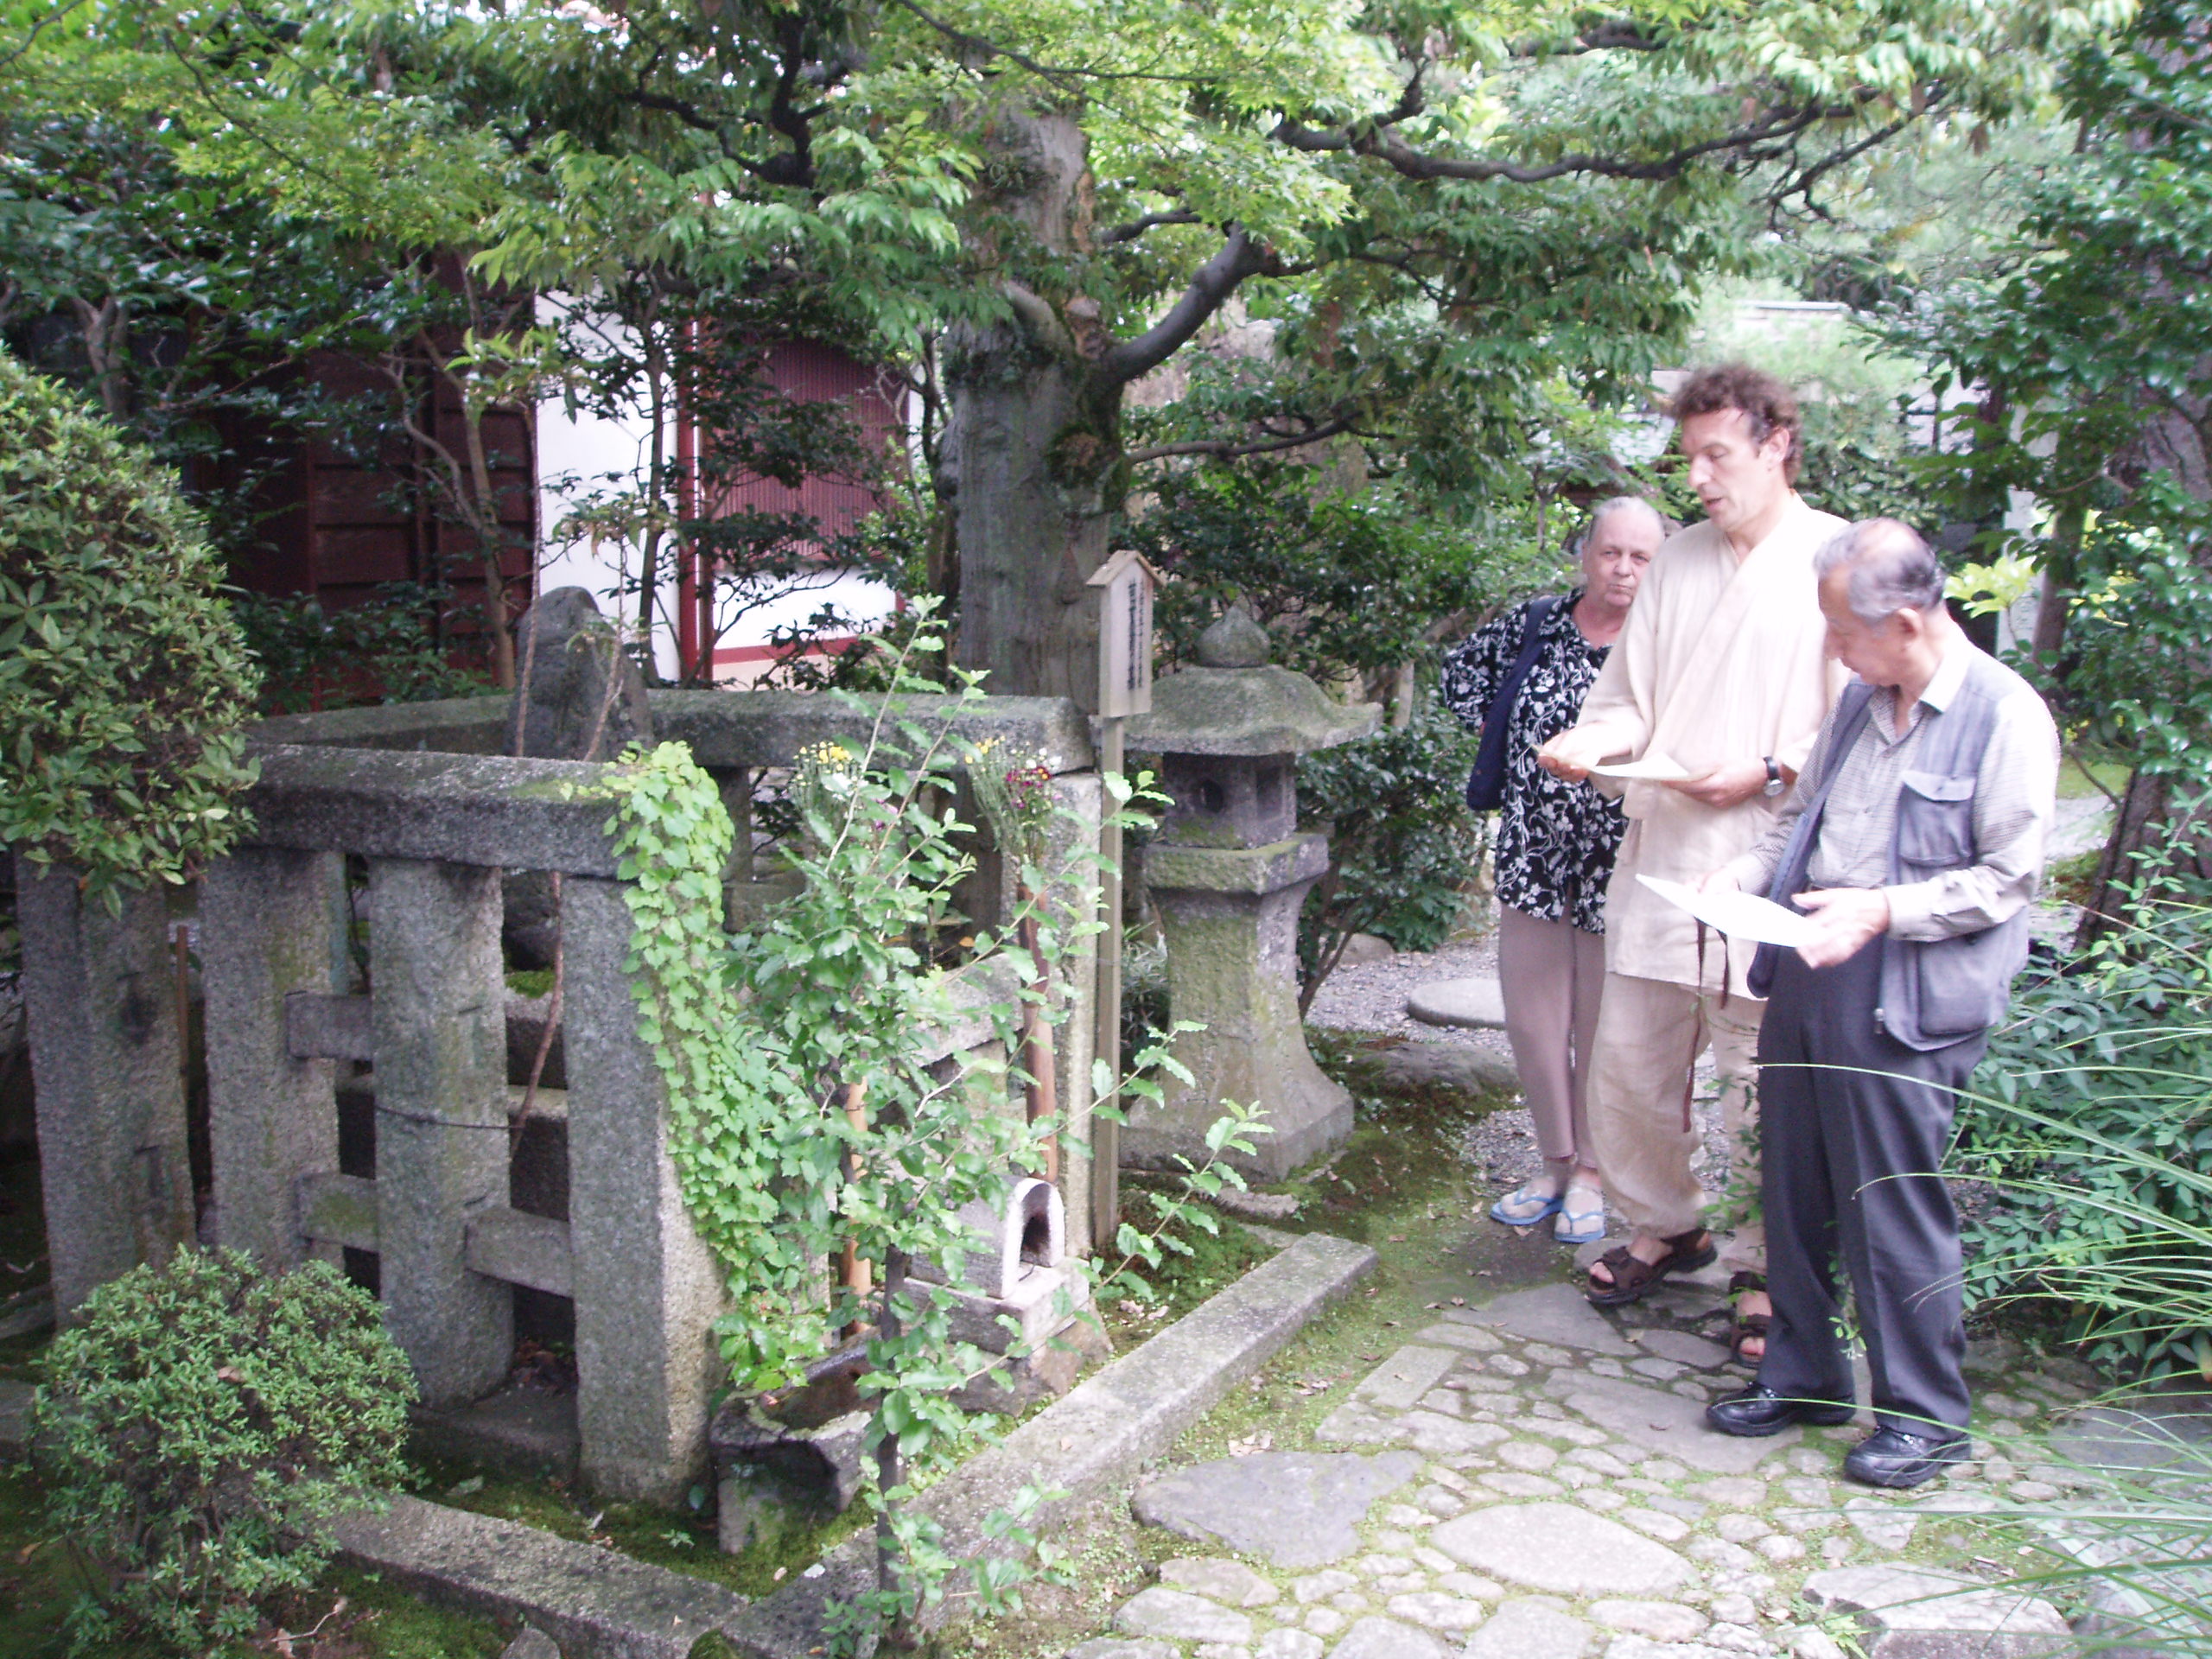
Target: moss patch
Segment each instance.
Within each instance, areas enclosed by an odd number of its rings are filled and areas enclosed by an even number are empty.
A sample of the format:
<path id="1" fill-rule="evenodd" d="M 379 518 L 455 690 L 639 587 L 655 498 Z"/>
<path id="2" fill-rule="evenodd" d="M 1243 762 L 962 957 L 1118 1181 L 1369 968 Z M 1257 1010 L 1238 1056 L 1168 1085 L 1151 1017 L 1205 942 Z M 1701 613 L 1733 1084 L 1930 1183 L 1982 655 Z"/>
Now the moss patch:
<path id="1" fill-rule="evenodd" d="M 512 1634 L 492 1620 L 434 1607 L 372 1576 L 334 1569 L 313 1592 L 286 1599 L 270 1610 L 274 1621 L 257 1643 L 220 1649 L 224 1659 L 271 1651 L 276 1630 L 317 1634 L 291 1644 L 295 1659 L 494 1659 Z M 76 1556 L 46 1528 L 38 1484 L 21 1468 L 0 1469 L 0 1651 L 12 1659 L 63 1659 L 68 1649 L 63 1619 L 89 1583 Z M 102 1647 L 103 1659 L 175 1659 L 173 1653 L 127 1641 Z"/>
<path id="2" fill-rule="evenodd" d="M 597 1503 L 564 1481 L 524 1479 L 459 1459 L 424 1459 L 417 1495 L 431 1502 L 527 1524 L 571 1541 L 596 1542 L 639 1560 L 723 1586 L 749 1597 L 763 1597 L 867 1522 L 868 1512 L 858 1505 L 846 1513 L 792 1526 L 739 1555 L 724 1555 L 717 1547 L 711 1492 L 703 1484 L 692 1491 L 696 1503 L 674 1513 L 644 1505 Z"/>

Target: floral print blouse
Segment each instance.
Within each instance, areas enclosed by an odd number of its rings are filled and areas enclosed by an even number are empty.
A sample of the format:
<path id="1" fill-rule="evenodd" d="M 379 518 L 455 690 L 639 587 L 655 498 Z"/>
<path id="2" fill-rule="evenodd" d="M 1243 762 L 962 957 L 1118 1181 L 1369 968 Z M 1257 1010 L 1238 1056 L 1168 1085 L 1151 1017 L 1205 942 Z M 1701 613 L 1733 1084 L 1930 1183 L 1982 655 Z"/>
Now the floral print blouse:
<path id="1" fill-rule="evenodd" d="M 1577 589 L 1555 607 L 1541 630 L 1542 645 L 1516 700 L 1508 735 L 1503 795 L 1493 839 L 1496 889 L 1500 902 L 1539 920 L 1570 919 L 1586 932 L 1603 933 L 1605 891 L 1626 822 L 1619 805 L 1586 783 L 1569 783 L 1546 772 L 1535 762 L 1535 747 L 1572 725 L 1610 650 L 1585 641 L 1572 617 L 1583 590 Z M 1519 652 L 1530 601 L 1501 613 L 1445 656 L 1442 676 L 1442 699 L 1465 726 L 1479 730 L 1490 704 Z"/>

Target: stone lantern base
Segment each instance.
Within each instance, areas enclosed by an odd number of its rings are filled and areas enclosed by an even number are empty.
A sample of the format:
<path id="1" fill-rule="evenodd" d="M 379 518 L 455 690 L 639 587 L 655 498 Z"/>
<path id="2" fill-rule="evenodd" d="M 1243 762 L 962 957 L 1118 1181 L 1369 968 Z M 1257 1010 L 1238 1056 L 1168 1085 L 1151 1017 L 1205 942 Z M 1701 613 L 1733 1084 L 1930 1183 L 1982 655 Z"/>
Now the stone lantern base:
<path id="1" fill-rule="evenodd" d="M 1225 1099 L 1261 1107 L 1269 1132 L 1255 1137 L 1255 1157 L 1230 1159 L 1248 1175 L 1274 1181 L 1344 1141 L 1352 1128 L 1351 1096 L 1322 1072 L 1306 1048 L 1297 1003 L 1296 928 L 1302 899 L 1329 865 L 1325 836 L 1300 834 L 1255 849 L 1209 849 L 1157 842 L 1147 851 L 1146 880 L 1165 936 L 1173 1018 L 1204 1022 L 1205 1029 L 1178 1037 L 1172 1052 L 1194 1078 L 1189 1085 L 1171 1082 L 1162 1103 L 1135 1106 L 1122 1135 L 1122 1163 L 1140 1167 L 1173 1167 L 1179 1156 L 1201 1165 L 1211 1156 L 1205 1137 Z"/>

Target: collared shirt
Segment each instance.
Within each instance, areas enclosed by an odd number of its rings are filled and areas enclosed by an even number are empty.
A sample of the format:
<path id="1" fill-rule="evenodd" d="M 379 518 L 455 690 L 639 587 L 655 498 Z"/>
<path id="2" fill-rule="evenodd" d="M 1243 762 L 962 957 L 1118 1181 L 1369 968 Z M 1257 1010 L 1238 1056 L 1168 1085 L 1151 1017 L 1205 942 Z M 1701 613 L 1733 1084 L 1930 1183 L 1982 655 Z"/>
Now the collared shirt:
<path id="1" fill-rule="evenodd" d="M 1541 626 L 1541 648 L 1516 702 L 1509 724 L 1503 799 L 1493 841 L 1496 893 L 1501 902 L 1538 920 L 1568 920 L 1585 931 L 1602 934 L 1606 888 L 1625 823 L 1618 804 L 1587 783 L 1568 783 L 1538 766 L 1535 748 L 1571 725 L 1610 650 L 1584 639 L 1573 617 L 1584 589 L 1577 589 L 1563 599 Z M 1442 700 L 1465 726 L 1479 730 L 1521 645 L 1530 601 L 1501 613 L 1446 657 L 1442 677 Z"/>
<path id="2" fill-rule="evenodd" d="M 1890 936 L 1906 941 L 1934 941 L 1980 931 L 2008 919 L 2034 899 L 2037 888 L 2055 799 L 2060 747 L 2055 725 L 2041 698 L 2023 684 L 1999 703 L 1975 784 L 1973 814 L 1978 862 L 1924 880 L 1891 886 L 1891 856 L 1901 784 L 1926 731 L 1956 698 L 1976 647 L 1962 638 L 1954 638 L 1900 735 L 1896 731 L 1896 690 L 1885 686 L 1873 690 L 1867 718 L 1829 794 L 1806 878 L 1811 888 L 1881 889 L 1890 900 Z M 1758 893 L 1768 886 L 1804 802 L 1802 791 L 1826 778 L 1835 729 L 1833 717 L 1823 726 L 1796 788 L 1776 822 L 1753 849 L 1726 868 L 1740 887 Z"/>

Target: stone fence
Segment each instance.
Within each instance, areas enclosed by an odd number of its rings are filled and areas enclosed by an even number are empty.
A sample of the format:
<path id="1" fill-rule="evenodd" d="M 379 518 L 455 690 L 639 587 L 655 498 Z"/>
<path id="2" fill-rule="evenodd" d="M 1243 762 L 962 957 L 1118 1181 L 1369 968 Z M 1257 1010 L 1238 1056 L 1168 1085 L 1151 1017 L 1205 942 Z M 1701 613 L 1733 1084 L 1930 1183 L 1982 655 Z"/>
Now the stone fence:
<path id="1" fill-rule="evenodd" d="M 40 878 L 17 865 L 28 998 L 56 1308 L 65 1320 L 97 1285 L 194 1236 L 286 1268 L 308 1256 L 371 1252 L 387 1326 L 411 1360 L 430 1412 L 459 1412 L 501 1388 L 513 1360 L 516 1288 L 573 1304 L 576 1373 L 575 1443 L 582 1476 L 604 1496 L 671 1502 L 703 1473 L 720 1278 L 682 1205 L 669 1148 L 667 1092 L 639 1027 L 626 961 L 632 923 L 607 831 L 609 802 L 588 791 L 603 765 L 501 756 L 509 700 L 489 697 L 293 717 L 259 728 L 249 839 L 207 870 L 196 893 L 207 1107 L 196 1206 L 181 952 L 173 952 L 168 896 L 129 894 L 119 914 L 83 901 L 67 872 Z M 823 739 L 865 740 L 867 717 L 833 699 L 793 693 L 653 692 L 652 723 L 715 774 L 741 828 L 729 889 L 738 914 L 786 889 L 750 868 L 749 808 L 756 775 Z M 1059 852 L 1096 838 L 1102 795 L 1083 717 L 1058 700 L 907 698 L 911 718 L 947 717 L 963 738 L 999 735 L 1046 754 L 1064 808 Z M 502 886 L 528 873 L 559 873 L 563 1005 L 552 1062 L 523 1122 L 521 1082 L 544 1020 L 506 988 Z M 1069 969 L 1058 1047 L 1069 1248 L 1088 1248 L 1092 962 Z M 1007 878 L 988 854 L 967 911 L 984 926 L 1005 914 Z M 948 1063 L 995 1041 L 988 1019 L 939 1033 Z"/>

